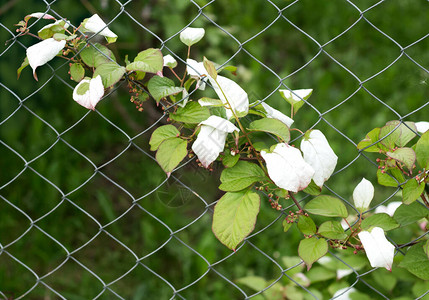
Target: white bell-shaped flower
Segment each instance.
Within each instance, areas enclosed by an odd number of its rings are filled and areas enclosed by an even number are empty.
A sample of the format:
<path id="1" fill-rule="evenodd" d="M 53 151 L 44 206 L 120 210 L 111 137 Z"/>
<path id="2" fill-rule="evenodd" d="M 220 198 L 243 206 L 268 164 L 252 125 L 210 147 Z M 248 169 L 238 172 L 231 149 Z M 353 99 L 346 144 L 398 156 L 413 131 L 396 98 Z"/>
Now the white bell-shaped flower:
<path id="1" fill-rule="evenodd" d="M 100 35 L 104 36 L 109 43 L 113 43 L 117 40 L 118 36 L 108 28 L 106 23 L 97 15 L 99 14 L 94 14 L 92 17 L 85 19 L 82 23 L 85 30 L 90 32 L 97 33 Z"/>
<path id="2" fill-rule="evenodd" d="M 417 129 L 418 132 L 420 133 L 424 133 L 429 130 L 429 122 L 423 121 L 419 122 L 416 122 L 415 125 Z"/>
<path id="3" fill-rule="evenodd" d="M 309 184 L 314 174 L 314 170 L 310 165 L 306 163 L 302 157 L 300 150 L 297 149 L 284 143 L 280 143 L 276 145 L 271 153 L 265 151 L 261 151 L 261 154 L 265 161 L 267 166 L 268 173 L 270 177 L 278 187 L 294 192 L 297 192 L 306 188 Z"/>
<path id="4" fill-rule="evenodd" d="M 325 181 L 329 179 L 333 172 L 336 166 L 338 158 L 330 146 L 326 138 L 321 131 L 317 130 L 311 130 L 309 134 L 307 133 L 301 143 L 301 150 L 304 155 L 304 160 L 313 168 L 315 172 L 313 178 L 312 178 L 317 186 L 322 187 Z"/>
<path id="5" fill-rule="evenodd" d="M 53 38 L 49 38 L 27 48 L 26 52 L 29 64 L 33 70 L 33 75 L 37 81 L 36 68 L 45 64 L 54 58 L 65 46 L 66 42 L 65 40 L 57 41 Z"/>
<path id="6" fill-rule="evenodd" d="M 187 73 L 192 77 L 197 78 L 197 86 L 200 90 L 204 90 L 206 85 L 205 80 L 207 78 L 208 74 L 203 64 L 203 62 L 198 62 L 192 59 L 188 59 L 186 60 L 187 68 Z"/>
<path id="7" fill-rule="evenodd" d="M 375 213 L 385 213 L 392 217 L 393 217 L 394 214 L 396 210 L 396 209 L 403 203 L 399 201 L 395 201 L 390 203 L 386 206 L 382 205 L 378 206 L 375 210 Z"/>
<path id="8" fill-rule="evenodd" d="M 364 178 L 363 178 L 361 182 L 356 186 L 353 192 L 353 198 L 355 206 L 360 212 L 362 212 L 368 209 L 371 202 L 374 196 L 374 187 L 371 182 Z"/>
<path id="9" fill-rule="evenodd" d="M 288 102 L 292 104 L 302 101 L 302 99 L 306 100 L 311 94 L 313 90 L 314 89 L 303 89 L 293 90 L 293 94 L 290 90 L 284 89 L 280 89 L 279 91 L 283 96 L 284 98 L 288 100 Z"/>
<path id="10" fill-rule="evenodd" d="M 189 27 L 185 29 L 180 33 L 180 39 L 185 45 L 190 46 L 198 42 L 203 38 L 205 34 L 205 30 L 202 28 L 195 28 Z"/>
<path id="11" fill-rule="evenodd" d="M 88 78 L 83 79 L 75 88 L 73 92 L 73 99 L 78 103 L 88 109 L 94 110 L 96 105 L 100 101 L 104 94 L 104 88 L 100 74 L 98 76 L 92 79 Z"/>
<path id="12" fill-rule="evenodd" d="M 210 116 L 208 119 L 200 123 L 201 127 L 200 131 L 196 139 L 191 148 L 198 158 L 204 167 L 207 168 L 219 155 L 224 149 L 226 140 L 227 134 L 236 131 L 240 131 L 237 127 L 229 121 L 217 116 Z"/>
<path id="13" fill-rule="evenodd" d="M 163 66 L 166 67 L 164 66 L 171 68 L 175 68 L 177 66 L 177 62 L 174 58 L 174 57 L 169 54 L 163 57 Z"/>
<path id="14" fill-rule="evenodd" d="M 264 102 L 261 103 L 261 104 L 266 112 L 266 117 L 276 119 L 282 122 L 289 127 L 293 124 L 294 120 L 289 117 L 285 115 L 279 111 L 273 108 Z"/>
<path id="15" fill-rule="evenodd" d="M 223 76 L 217 76 L 216 82 L 213 78 L 209 77 L 210 83 L 212 84 L 213 88 L 221 101 L 225 104 L 229 103 L 231 107 L 226 109 L 226 115 L 228 119 L 232 119 L 233 115 L 232 111 L 234 111 L 236 115 L 240 116 L 244 116 L 248 113 L 249 105 L 249 101 L 247 93 L 236 83 L 234 81 Z"/>
<path id="16" fill-rule="evenodd" d="M 394 254 L 395 247 L 386 239 L 385 234 L 382 228 L 378 227 L 374 227 L 371 231 L 363 231 L 358 234 L 358 236 L 363 246 L 371 266 L 375 268 L 379 267 L 383 267 L 390 271 L 391 271 L 393 262 Z"/>

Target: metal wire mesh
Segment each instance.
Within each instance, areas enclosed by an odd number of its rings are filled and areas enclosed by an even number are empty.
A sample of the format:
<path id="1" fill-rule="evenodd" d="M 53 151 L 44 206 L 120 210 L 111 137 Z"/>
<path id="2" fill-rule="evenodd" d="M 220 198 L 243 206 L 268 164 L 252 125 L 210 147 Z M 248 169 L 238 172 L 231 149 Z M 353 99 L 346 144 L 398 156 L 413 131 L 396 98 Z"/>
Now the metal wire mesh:
<path id="1" fill-rule="evenodd" d="M 306 287 L 289 276 L 287 272 L 304 263 L 285 268 L 277 255 L 258 242 L 258 236 L 281 230 L 281 221 L 293 205 L 287 207 L 256 229 L 235 252 L 212 255 L 206 254 L 217 250 L 201 251 L 189 237 L 189 229 L 197 227 L 190 235 L 210 234 L 210 218 L 216 201 L 206 199 L 185 175 L 190 174 L 213 182 L 213 177 L 197 168 L 192 171 L 195 162 L 191 158 L 176 169 L 171 176 L 153 185 L 137 184 L 133 186 L 124 183 L 120 175 L 121 165 L 128 159 L 135 161 L 144 160 L 144 166 L 136 164 L 136 170 L 127 176 L 136 177 L 144 169 L 149 178 L 153 169 L 160 170 L 152 155 L 140 140 L 166 120 L 168 108 L 146 128 L 137 127 L 138 132 L 130 134 L 110 111 L 97 110 L 83 114 L 79 119 L 59 127 L 52 124 L 30 101 L 45 87 L 52 89 L 54 84 L 74 89 L 62 72 L 67 66 L 67 62 L 54 66 L 50 64 L 51 74 L 39 82 L 37 89 L 22 97 L 20 93 L 7 85 L 3 73 L 0 78 L 0 85 L 3 90 L 2 101 L 15 108 L 1 112 L 0 127 L 3 133 L 0 142 L 16 167 L 1 171 L 0 201 L 5 212 L 11 211 L 20 224 L 19 234 L 6 241 L 0 235 L 0 256 L 9 269 L 0 286 L 0 295 L 4 298 L 35 298 L 35 291 L 42 289 L 53 298 L 69 299 L 68 281 L 79 280 L 71 275 L 91 277 L 92 284 L 97 286 L 98 294 L 81 296 L 85 298 L 129 298 L 122 293 L 121 280 L 126 285 L 130 276 L 158 279 L 155 289 L 161 286 L 171 291 L 167 298 L 187 299 L 190 290 L 216 284 L 223 286 L 237 299 L 247 299 L 261 294 L 285 277 L 294 282 L 298 288 L 306 291 L 310 297 L 317 299 L 316 295 Z M 314 121 L 309 127 L 324 126 L 332 132 L 332 136 L 342 139 L 346 149 L 354 149 L 353 158 L 340 167 L 332 177 L 340 176 L 364 160 L 370 162 L 375 171 L 377 166 L 374 159 L 357 150 L 356 138 L 349 138 L 349 127 L 339 126 L 327 115 L 352 101 L 354 95 L 364 92 L 383 109 L 388 110 L 397 120 L 404 121 L 427 109 L 428 101 L 415 98 L 415 110 L 403 112 L 388 104 L 388 99 L 376 96 L 366 84 L 388 70 L 402 58 L 411 62 L 416 72 L 429 74 L 424 62 L 419 62 L 409 53 L 411 48 L 427 38 L 429 33 L 410 43 L 399 43 L 366 17 L 371 11 L 379 9 L 385 1 L 379 1 L 363 9 L 352 0 L 339 1 L 354 11 L 355 16 L 350 26 L 323 42 L 295 24 L 288 12 L 301 1 L 262 1 L 267 9 L 274 10 L 273 19 L 244 41 L 234 36 L 233 29 L 216 21 L 216 17 L 205 11 L 217 1 L 191 1 L 193 18 L 182 30 L 202 19 L 224 35 L 236 50 L 222 65 L 232 62 L 236 56 L 244 55 L 253 63 L 259 64 L 275 83 L 275 88 L 263 97 L 254 96 L 255 100 L 268 101 L 280 88 L 293 89 L 287 82 L 320 57 L 328 58 L 335 65 L 345 71 L 345 76 L 355 81 L 356 88 L 346 99 L 337 99 L 326 111 L 310 101 L 305 103 L 315 116 Z M 398 51 L 397 57 L 369 76 L 358 75 L 338 59 L 333 51 L 326 49 L 362 23 L 381 34 L 379 39 L 388 39 Z M 302 39 L 310 39 L 315 49 L 314 54 L 301 67 L 286 75 L 278 75 L 276 63 L 261 60 L 246 46 L 265 34 L 275 24 L 282 24 L 302 35 Z M 274 280 L 264 288 L 255 293 L 244 288 L 227 271 L 229 265 L 240 264 L 240 252 L 255 255 L 270 266 L 265 270 Z M 4 133 L 10 126 L 8 121 L 23 113 L 34 122 L 32 126 L 48 127 L 51 134 L 24 143 L 28 148 L 33 143 L 40 143 L 43 149 L 30 152 L 25 148 L 18 149 Z M 184 63 L 183 59 L 170 47 L 168 42 L 178 38 L 180 30 L 169 36 L 158 34 L 136 17 L 130 8 L 133 1 L 110 1 L 116 15 L 106 25 L 111 26 L 126 18 L 135 23 L 140 30 L 158 42 L 161 49 Z M 81 150 L 69 136 L 72 131 L 84 132 L 95 139 L 97 124 L 107 124 L 118 138 L 115 143 L 104 142 L 106 149 L 100 149 L 102 159 L 91 157 L 86 149 Z M 46 167 L 37 163 L 45 156 L 49 156 L 50 164 L 60 159 L 71 160 L 70 173 L 82 171 L 88 176 L 71 190 L 44 171 Z M 101 219 L 95 210 L 88 208 L 86 201 L 94 200 L 84 193 L 107 189 L 112 199 L 122 199 L 116 214 L 106 221 Z M 181 201 L 193 201 L 192 220 L 177 227 L 169 223 L 169 215 L 154 209 L 146 200 L 156 196 L 165 204 L 162 208 L 188 214 L 179 209 L 183 203 L 173 203 L 174 193 L 180 194 Z M 24 202 L 33 198 L 19 199 L 20 181 L 29 177 L 36 178 L 42 190 L 37 195 L 53 195 L 57 202 L 34 208 Z M 140 217 L 156 225 L 156 232 L 146 233 L 158 242 L 150 244 L 145 240 L 140 241 L 141 245 L 127 241 L 127 231 L 137 229 L 118 230 L 112 225 L 119 224 L 123 229 Z M 34 235 L 45 240 L 46 247 L 56 249 L 47 253 L 56 253 L 51 263 L 42 265 L 30 257 L 45 249 L 32 249 L 31 242 Z M 180 248 L 186 255 L 178 258 L 179 264 L 172 266 L 164 265 L 160 268 L 150 262 L 155 256 L 162 257 L 166 247 Z M 0 54 L 0 61 L 18 48 L 26 48 L 12 28 L 0 22 L 1 30 L 6 32 L 11 40 Z M 381 290 L 367 283 L 365 277 L 375 270 L 363 273 L 342 262 L 354 272 L 355 280 L 352 286 L 363 283 L 378 297 L 389 299 Z M 74 235 L 84 234 L 80 244 L 70 244 L 51 232 L 53 226 Z M 31 279 L 23 283 L 19 291 L 9 290 L 6 282 L 21 273 L 31 274 Z M 63 19 L 68 18 L 55 10 L 57 1 L 41 1 L 47 13 Z M 325 188 L 345 202 L 350 208 L 355 209 L 344 194 L 328 182 Z M 115 257 L 106 267 L 96 254 L 94 248 Z M 113 264 L 121 265 L 120 270 L 107 279 L 103 272 Z M 87 232 L 77 232 L 66 229 L 75 222 L 82 223 Z M 182 281 L 167 276 L 166 268 L 178 268 L 177 277 L 186 277 Z M 103 101 L 109 101 L 121 87 L 120 83 L 105 96 Z M 59 146 L 67 153 L 67 157 L 50 156 Z M 24 241 L 29 252 L 24 255 L 14 247 Z M 71 212 L 65 223 L 57 214 L 65 210 Z M 399 191 L 399 187 L 379 203 L 386 203 Z M 200 269 L 185 266 L 199 260 Z M 60 284 L 51 278 L 65 277 Z M 397 247 L 397 255 L 403 255 L 402 247 Z M 333 257 L 342 260 L 334 252 L 330 252 Z M 191 270 L 191 275 L 184 275 L 185 270 Z M 68 273 L 69 268 L 80 270 Z M 92 36 L 87 41 L 93 46 Z M 255 266 L 242 266 L 251 270 Z M 356 41 L 350 41 L 351 49 Z M 284 44 L 289 41 L 285 35 Z M 424 297 L 429 291 L 419 297 Z"/>

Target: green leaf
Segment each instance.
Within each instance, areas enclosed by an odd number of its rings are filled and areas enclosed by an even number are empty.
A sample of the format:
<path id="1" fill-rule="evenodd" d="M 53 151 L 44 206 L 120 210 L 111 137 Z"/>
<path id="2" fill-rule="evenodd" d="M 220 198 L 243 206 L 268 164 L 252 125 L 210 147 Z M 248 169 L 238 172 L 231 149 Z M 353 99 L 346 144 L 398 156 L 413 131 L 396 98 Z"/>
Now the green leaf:
<path id="1" fill-rule="evenodd" d="M 408 169 L 408 170 L 412 170 L 416 159 L 416 155 L 413 149 L 405 147 L 403 148 L 399 148 L 392 152 L 387 152 L 386 155 L 405 165 Z"/>
<path id="2" fill-rule="evenodd" d="M 229 192 L 233 192 L 242 190 L 246 188 L 255 182 L 261 181 L 265 179 L 265 174 L 261 168 L 257 165 L 253 163 L 245 161 L 238 161 L 234 167 L 224 169 L 221 174 L 220 181 L 221 179 L 221 184 L 218 189 Z"/>
<path id="3" fill-rule="evenodd" d="M 163 58 L 162 53 L 159 49 L 149 48 L 139 53 L 135 59 L 134 58 L 134 62 L 127 65 L 126 68 L 127 71 L 140 71 L 150 73 L 154 73 L 161 72 L 163 68 Z"/>
<path id="4" fill-rule="evenodd" d="M 384 172 L 383 174 L 379 168 L 377 171 L 377 180 L 380 185 L 391 187 L 397 187 L 398 185 L 397 181 L 390 175 L 388 173 Z"/>
<path id="5" fill-rule="evenodd" d="M 381 128 L 380 131 L 379 138 L 381 141 L 380 143 L 387 148 L 386 151 L 394 148 L 396 143 L 399 139 L 401 134 L 401 132 L 398 128 L 394 128 L 398 125 L 391 124 L 390 125 L 386 125 Z"/>
<path id="6" fill-rule="evenodd" d="M 262 118 L 262 119 L 254 121 L 250 124 L 248 130 L 253 131 L 261 131 L 270 133 L 275 135 L 279 137 L 286 143 L 288 143 L 290 139 L 290 135 L 289 128 L 282 122 L 276 119 L 270 118 Z"/>
<path id="7" fill-rule="evenodd" d="M 317 229 L 315 224 L 313 220 L 308 216 L 303 215 L 299 215 L 298 220 L 297 226 L 300 231 L 305 235 L 313 235 L 316 233 Z"/>
<path id="8" fill-rule="evenodd" d="M 365 147 L 369 147 L 364 150 L 364 151 L 369 152 L 378 152 L 379 150 L 378 143 L 377 143 L 380 132 L 380 128 L 376 128 L 372 130 L 371 130 L 362 141 L 358 143 L 357 148 L 360 149 L 364 149 Z M 371 144 L 375 144 L 371 146 L 370 147 Z"/>
<path id="9" fill-rule="evenodd" d="M 151 151 L 156 151 L 161 143 L 165 140 L 171 138 L 175 138 L 179 136 L 180 134 L 179 130 L 174 126 L 170 124 L 168 125 L 161 126 L 154 130 L 154 131 L 151 136 L 149 143 L 151 147 L 150 148 Z"/>
<path id="10" fill-rule="evenodd" d="M 255 226 L 256 220 L 260 207 L 260 198 L 258 194 L 250 190 L 244 190 L 246 191 L 234 192 L 228 192 L 219 200 L 214 209 L 213 222 L 212 229 L 215 235 L 222 244 L 233 250 L 252 232 Z"/>
<path id="11" fill-rule="evenodd" d="M 23 69 L 29 65 L 28 57 L 25 57 L 25 58 L 21 65 L 17 70 L 17 78 L 19 79 L 21 73 Z"/>
<path id="12" fill-rule="evenodd" d="M 336 278 L 336 272 L 319 266 L 316 266 L 311 269 L 306 275 L 310 280 L 312 284 L 317 282 L 321 282 L 321 281 L 325 282 L 331 279 Z"/>
<path id="13" fill-rule="evenodd" d="M 310 183 L 306 188 L 302 191 L 310 195 L 315 196 L 316 196 L 320 195 L 322 188 L 316 185 L 312 179 Z"/>
<path id="14" fill-rule="evenodd" d="M 55 33 L 53 36 L 54 39 L 58 41 L 64 40 L 68 41 L 73 39 L 76 38 L 77 35 L 74 34 L 69 36 L 70 35 L 68 35 L 61 33 Z"/>
<path id="15" fill-rule="evenodd" d="M 394 218 L 390 217 L 388 214 L 384 213 L 378 213 L 364 219 L 361 224 L 362 231 L 363 230 L 367 231 L 372 227 L 379 227 L 383 229 L 384 231 L 388 231 L 396 228 L 400 226 L 399 225 Z"/>
<path id="16" fill-rule="evenodd" d="M 401 204 L 395 212 L 393 217 L 401 226 L 405 226 L 409 224 L 413 223 L 419 220 L 428 216 L 429 212 L 429 210 L 422 205 L 421 203 L 416 201 L 417 202 L 414 202 L 409 205 Z"/>
<path id="17" fill-rule="evenodd" d="M 158 103 L 162 98 L 179 93 L 179 92 L 183 91 L 183 87 L 176 87 L 173 81 L 166 77 L 154 76 L 149 80 L 148 85 L 148 89 L 150 93 L 156 101 Z"/>
<path id="18" fill-rule="evenodd" d="M 80 95 L 84 95 L 89 89 L 89 82 L 83 82 L 83 83 L 79 85 L 76 91 L 77 94 Z M 90 79 L 89 77 L 85 77 L 85 79 Z"/>
<path id="19" fill-rule="evenodd" d="M 291 94 L 289 90 L 284 90 L 280 89 L 279 92 L 282 98 L 286 100 L 292 106 L 294 114 L 295 115 L 298 111 L 304 104 L 306 102 L 299 100 L 298 101 L 294 98 L 293 94 Z M 306 100 L 311 96 L 312 92 L 312 91 L 302 98 L 304 100 Z M 297 92 L 297 90 L 294 90 L 294 92 Z"/>
<path id="20" fill-rule="evenodd" d="M 209 76 L 212 77 L 215 81 L 217 78 L 217 71 L 213 63 L 205 57 L 203 59 L 203 65 L 205 69 L 206 69 Z"/>
<path id="21" fill-rule="evenodd" d="M 299 244 L 298 251 L 299 255 L 303 260 L 307 266 L 307 270 L 310 270 L 312 264 L 322 257 L 327 253 L 328 249 L 328 244 L 325 239 L 318 239 L 315 237 L 311 237 L 313 238 L 303 239 Z"/>
<path id="22" fill-rule="evenodd" d="M 85 71 L 82 65 L 78 63 L 74 63 L 70 65 L 70 73 L 71 79 L 77 82 L 80 82 L 85 76 Z"/>
<path id="23" fill-rule="evenodd" d="M 415 245 L 409 249 L 404 258 L 398 266 L 404 268 L 411 273 L 420 278 L 424 280 L 429 280 L 429 262 L 428 258 L 423 249 L 422 245 Z"/>
<path id="24" fill-rule="evenodd" d="M 255 276 L 247 276 L 245 277 L 244 277 L 237 279 L 237 283 L 239 283 L 255 291 L 260 291 L 266 288 L 269 284 L 263 277 Z"/>
<path id="25" fill-rule="evenodd" d="M 393 168 L 389 169 L 389 171 L 399 182 L 400 183 L 406 182 L 405 181 L 405 179 L 403 175 L 402 171 L 395 167 L 396 168 Z"/>
<path id="26" fill-rule="evenodd" d="M 425 182 L 419 183 L 416 179 L 412 178 L 411 178 L 403 187 L 402 193 L 403 203 L 408 205 L 417 200 L 424 191 L 425 186 Z"/>
<path id="27" fill-rule="evenodd" d="M 115 62 L 108 62 L 110 63 L 105 63 L 98 66 L 95 71 L 93 76 L 94 78 L 99 75 L 100 75 L 102 79 L 103 85 L 106 89 L 112 86 L 116 83 L 122 78 L 126 71 L 124 67 L 120 66 Z"/>
<path id="28" fill-rule="evenodd" d="M 285 233 L 286 232 L 291 228 L 291 226 L 295 223 L 291 222 L 288 222 L 287 218 L 285 218 L 282 223 L 282 225 Z"/>
<path id="29" fill-rule="evenodd" d="M 216 99 L 205 97 L 201 98 L 197 101 L 201 104 L 199 105 L 206 106 L 219 107 L 223 107 L 225 105 L 220 99 Z"/>
<path id="30" fill-rule="evenodd" d="M 208 119 L 210 116 L 210 112 L 208 108 L 206 107 L 202 107 L 198 102 L 194 102 L 192 101 L 187 103 L 188 104 L 184 107 L 179 107 L 175 113 L 171 114 L 170 113 L 170 118 L 175 121 L 177 122 L 181 122 L 191 124 L 197 124 Z"/>
<path id="31" fill-rule="evenodd" d="M 116 59 L 112 51 L 110 50 L 106 47 L 100 44 L 97 43 L 93 45 L 95 46 L 88 45 L 90 46 L 84 48 L 80 53 L 80 56 L 83 62 L 90 67 L 95 67 L 95 68 L 102 64 L 114 61 L 116 61 Z"/>
<path id="32" fill-rule="evenodd" d="M 239 160 L 240 156 L 239 154 L 234 155 L 231 155 L 231 151 L 227 149 L 222 159 L 222 162 L 225 167 L 230 168 L 234 166 Z"/>
<path id="33" fill-rule="evenodd" d="M 417 132 L 417 129 L 414 122 L 405 122 L 405 124 L 403 123 L 400 124 L 398 129 L 400 132 L 399 138 L 397 139 L 396 143 L 399 147 L 403 147 L 416 136 L 415 132 Z M 385 124 L 387 125 L 392 125 L 396 126 L 401 122 L 396 120 L 394 121 L 390 121 Z"/>
<path id="34" fill-rule="evenodd" d="M 417 161 L 421 167 L 422 168 L 424 168 L 429 169 L 429 131 L 427 131 L 421 136 L 416 145 L 415 150 Z"/>
<path id="35" fill-rule="evenodd" d="M 318 228 L 318 233 L 324 237 L 331 239 L 341 240 L 346 239 L 348 235 L 345 233 L 343 228 L 342 227 L 340 222 L 336 221 L 326 221 L 320 225 L 319 230 Z"/>
<path id="36" fill-rule="evenodd" d="M 423 249 L 429 260 L 429 240 L 427 240 L 423 246 Z"/>
<path id="37" fill-rule="evenodd" d="M 186 156 L 188 152 L 187 151 L 187 142 L 179 138 L 172 138 L 165 140 L 159 145 L 158 150 L 156 154 L 156 159 L 168 177 L 170 174 Z"/>
<path id="38" fill-rule="evenodd" d="M 38 36 L 42 39 L 44 40 L 52 37 L 56 33 L 64 33 L 65 31 L 64 27 L 65 25 L 65 21 L 61 20 L 58 24 L 52 25 L 55 23 L 50 24 L 51 26 L 48 25 L 38 31 Z"/>
<path id="39" fill-rule="evenodd" d="M 309 202 L 305 205 L 304 210 L 312 214 L 325 216 L 330 217 L 339 217 L 346 218 L 348 215 L 347 209 L 342 201 L 338 198 L 326 195 L 322 195 L 315 198 Z"/>

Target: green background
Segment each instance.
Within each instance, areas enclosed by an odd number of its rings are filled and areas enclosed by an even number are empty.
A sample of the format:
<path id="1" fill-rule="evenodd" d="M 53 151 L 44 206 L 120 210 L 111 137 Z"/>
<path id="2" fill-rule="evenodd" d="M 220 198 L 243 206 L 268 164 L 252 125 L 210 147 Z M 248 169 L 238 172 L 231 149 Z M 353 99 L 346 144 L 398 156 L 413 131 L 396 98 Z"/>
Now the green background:
<path id="1" fill-rule="evenodd" d="M 145 103 L 143 112 L 138 112 L 130 102 L 126 86 L 118 87 L 90 113 L 72 101 L 72 90 L 75 83 L 69 79 L 67 63 L 58 58 L 49 63 L 56 71 L 46 66 L 38 68 L 38 83 L 33 79 L 30 68 L 25 69 L 17 81 L 16 72 L 25 56 L 25 47 L 34 44 L 36 39 L 26 36 L 7 44 L 16 23 L 29 13 L 48 10 L 44 1 L 11 0 L 0 3 L 0 149 L 0 246 L 0 290 L 4 295 L 17 297 L 29 291 L 25 299 L 58 298 L 45 284 L 69 299 L 90 299 L 103 292 L 100 299 L 116 299 L 114 292 L 127 299 L 167 299 L 173 296 L 172 285 L 185 299 L 240 299 L 244 297 L 234 284 L 250 295 L 255 292 L 236 280 L 253 274 L 269 280 L 281 277 L 282 270 L 273 259 L 284 269 L 281 257 L 297 255 L 296 247 L 301 235 L 297 230 L 283 234 L 279 213 L 271 209 L 266 197 L 263 201 L 255 232 L 259 232 L 234 255 L 217 241 L 211 231 L 211 214 L 208 207 L 222 195 L 218 190 L 220 165 L 210 173 L 191 163 L 174 173 L 175 177 L 168 179 L 150 155 L 148 143 L 152 129 L 148 129 L 163 113 L 152 103 Z M 182 0 L 132 1 L 122 8 L 117 1 L 59 0 L 49 5 L 51 15 L 59 14 L 75 25 L 96 12 L 106 21 L 116 18 L 108 27 L 119 36 L 117 43 L 109 46 L 123 65 L 126 53 L 132 58 L 140 51 L 150 47 L 160 47 L 165 55 L 171 50 L 182 59 L 186 58 L 186 47 L 179 42 L 178 32 L 192 21 L 192 27 L 204 27 L 207 35 L 191 50 L 191 57 L 201 62 L 203 55 L 216 62 L 239 66 L 235 79 L 248 93 L 251 101 L 266 99 L 268 104 L 288 114 L 289 106 L 276 91 L 283 84 L 292 89 L 313 88 L 313 94 L 309 100 L 314 109 L 306 104 L 295 117 L 295 127 L 304 130 L 314 127 L 323 131 L 339 158 L 336 170 L 341 170 L 327 182 L 326 194 L 335 194 L 349 201 L 355 186 L 364 177 L 375 183 L 375 165 L 358 153 L 355 145 L 373 128 L 407 115 L 406 121 L 427 121 L 428 78 L 429 42 L 426 20 L 429 16 L 428 2 L 423 0 L 389 0 L 373 7 L 378 1 L 284 1 L 257 1 L 219 0 L 212 2 L 200 12 L 194 3 Z M 395 284 L 390 288 L 379 279 L 391 280 L 384 269 L 364 275 L 365 280 L 388 298 L 404 296 L 414 298 L 424 293 L 429 287 L 405 271 L 394 269 Z M 309 286 L 329 298 L 338 282 L 333 278 Z M 376 186 L 375 204 L 385 201 L 395 190 Z M 408 242 L 403 236 L 414 237 L 415 228 L 408 228 L 393 238 L 398 243 Z M 383 298 L 359 281 L 354 287 L 376 299 Z M 340 281 L 349 285 L 357 281 L 354 273 Z M 42 20 L 31 29 L 35 32 L 50 22 Z M 284 275 L 280 283 L 291 283 Z M 183 75 L 183 64 L 176 70 Z M 201 7 L 208 1 L 197 0 Z"/>

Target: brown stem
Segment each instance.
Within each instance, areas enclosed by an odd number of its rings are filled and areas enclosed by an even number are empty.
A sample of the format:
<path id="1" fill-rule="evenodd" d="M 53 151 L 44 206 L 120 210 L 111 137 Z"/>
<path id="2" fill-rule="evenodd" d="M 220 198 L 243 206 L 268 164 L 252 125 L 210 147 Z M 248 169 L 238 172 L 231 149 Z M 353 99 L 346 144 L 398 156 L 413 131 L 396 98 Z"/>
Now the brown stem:
<path id="1" fill-rule="evenodd" d="M 174 68 L 169 67 L 169 68 L 171 71 L 180 82 L 181 80 L 181 79 L 173 69 Z"/>
<path id="2" fill-rule="evenodd" d="M 291 198 L 300 211 L 304 211 L 303 210 L 299 203 L 295 198 L 291 192 L 290 194 L 289 194 Z"/>
<path id="3" fill-rule="evenodd" d="M 421 195 L 421 197 L 427 208 L 428 207 L 429 209 L 429 203 L 424 194 L 424 191 Z"/>

